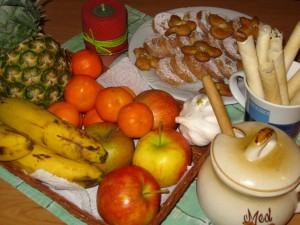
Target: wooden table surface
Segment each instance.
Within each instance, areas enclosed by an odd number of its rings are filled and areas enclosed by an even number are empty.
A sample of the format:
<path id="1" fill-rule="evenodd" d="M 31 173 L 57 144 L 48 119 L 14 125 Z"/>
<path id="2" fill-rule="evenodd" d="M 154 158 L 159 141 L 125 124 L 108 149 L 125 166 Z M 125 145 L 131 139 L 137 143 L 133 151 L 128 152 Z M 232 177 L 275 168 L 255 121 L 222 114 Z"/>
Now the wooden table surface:
<path id="1" fill-rule="evenodd" d="M 123 0 L 122 2 L 143 12 L 153 17 L 156 13 L 176 8 L 192 6 L 207 6 L 225 8 L 237 11 L 252 16 L 258 16 L 259 19 L 277 28 L 283 32 L 285 40 L 287 40 L 296 24 L 300 19 L 300 0 L 246 0 L 242 1 L 226 0 L 160 0 L 150 0 L 146 1 L 136 0 Z M 35 203 L 5 181 L 0 178 L 0 225 L 13 225 L 18 224 L 22 225 L 57 224 L 64 224 L 63 222 L 48 211 Z M 46 21 L 43 25 L 44 31 L 52 35 L 62 44 L 77 34 L 81 31 L 81 7 L 85 0 L 53 0 L 48 2 L 44 7 L 45 16 Z M 287 225 L 300 225 L 300 214 L 296 214 Z"/>

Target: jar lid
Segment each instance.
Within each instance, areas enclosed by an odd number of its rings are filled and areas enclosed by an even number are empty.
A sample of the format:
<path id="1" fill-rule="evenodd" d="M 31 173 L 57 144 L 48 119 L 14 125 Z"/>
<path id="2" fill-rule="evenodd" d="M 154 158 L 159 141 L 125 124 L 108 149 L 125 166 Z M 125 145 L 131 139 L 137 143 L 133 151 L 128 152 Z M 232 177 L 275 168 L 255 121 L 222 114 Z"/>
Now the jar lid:
<path id="1" fill-rule="evenodd" d="M 218 134 L 213 141 L 211 145 L 211 159 L 213 167 L 219 178 L 232 188 L 240 192 L 261 197 L 276 196 L 287 192 L 295 188 L 300 182 L 300 153 L 299 149 L 293 140 L 289 136 L 279 129 L 270 125 L 256 122 L 245 122 L 235 125 L 234 124 L 236 137 L 232 137 L 224 134 Z"/>

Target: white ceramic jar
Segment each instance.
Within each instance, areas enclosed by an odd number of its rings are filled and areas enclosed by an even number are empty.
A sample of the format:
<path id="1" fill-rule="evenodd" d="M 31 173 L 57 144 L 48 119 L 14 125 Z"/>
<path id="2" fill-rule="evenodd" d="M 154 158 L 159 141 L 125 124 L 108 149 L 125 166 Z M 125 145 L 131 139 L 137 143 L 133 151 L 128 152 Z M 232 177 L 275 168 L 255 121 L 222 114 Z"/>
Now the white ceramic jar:
<path id="1" fill-rule="evenodd" d="M 208 218 L 216 225 L 283 225 L 287 223 L 294 214 L 300 212 L 300 204 L 298 201 L 298 194 L 300 191 L 300 150 L 291 138 L 279 129 L 269 125 L 256 122 L 246 122 L 235 125 L 236 137 L 232 137 L 222 134 L 217 135 L 211 144 L 210 151 L 210 156 L 206 161 L 200 170 L 197 179 L 197 195 L 201 206 Z"/>

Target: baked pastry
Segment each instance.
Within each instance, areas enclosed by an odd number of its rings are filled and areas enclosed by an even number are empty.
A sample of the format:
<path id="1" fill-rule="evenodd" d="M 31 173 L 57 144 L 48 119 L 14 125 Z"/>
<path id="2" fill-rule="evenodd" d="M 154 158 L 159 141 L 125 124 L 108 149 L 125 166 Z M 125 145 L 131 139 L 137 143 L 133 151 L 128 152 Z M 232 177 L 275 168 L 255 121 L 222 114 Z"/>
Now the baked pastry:
<path id="1" fill-rule="evenodd" d="M 206 62 L 210 61 L 211 58 L 216 58 L 221 56 L 222 55 L 222 51 L 219 49 L 210 45 L 205 41 L 197 41 L 192 44 L 194 45 L 183 46 L 181 49 L 182 53 L 186 55 L 194 55 L 194 56 L 198 61 L 202 62 Z"/>
<path id="2" fill-rule="evenodd" d="M 151 55 L 150 54 L 146 49 L 142 48 L 137 48 L 133 50 L 136 57 L 136 61 L 135 64 L 140 70 L 144 71 L 148 71 L 152 68 L 157 68 L 158 63 L 158 59 Z"/>
<path id="3" fill-rule="evenodd" d="M 220 46 L 223 52 L 231 59 L 235 61 L 241 61 L 241 57 L 238 50 L 238 46 L 235 38 L 233 37 L 229 37 L 220 42 Z"/>
<path id="4" fill-rule="evenodd" d="M 186 82 L 183 80 L 175 73 L 174 72 L 170 64 L 171 59 L 168 57 L 167 57 L 160 60 L 159 60 L 156 72 L 158 76 L 159 76 L 161 80 L 166 82 L 172 85 L 177 86 L 182 84 Z"/>
<path id="5" fill-rule="evenodd" d="M 243 17 L 238 17 L 230 19 L 223 15 L 213 14 L 204 10 L 196 12 L 192 11 L 171 13 L 167 12 L 160 13 L 155 16 L 152 22 L 154 34 L 145 39 L 142 48 L 148 55 L 138 58 L 136 64 L 144 65 L 144 68 L 155 68 L 157 74 L 161 80 L 171 85 L 178 86 L 198 82 L 205 75 L 210 75 L 215 82 L 224 83 L 224 79 L 229 79 L 232 73 L 240 69 L 241 61 L 241 57 L 238 50 L 237 42 L 237 38 L 243 38 L 247 35 L 255 34 L 257 23 L 259 23 L 258 18 L 247 19 Z M 227 96 L 229 92 L 220 92 Z M 147 65 L 145 59 L 149 60 Z"/>
<path id="6" fill-rule="evenodd" d="M 153 18 L 152 27 L 154 32 L 161 35 L 165 34 L 166 31 L 169 27 L 168 23 L 172 14 L 167 12 L 163 12 L 158 14 Z"/>
<path id="7" fill-rule="evenodd" d="M 170 64 L 173 71 L 175 73 L 183 80 L 188 83 L 192 83 L 197 81 L 198 79 L 190 70 L 184 61 L 184 54 L 180 53 L 178 53 L 176 54 L 170 58 Z"/>
<path id="8" fill-rule="evenodd" d="M 221 82 L 215 82 L 215 84 L 216 88 L 221 96 L 225 96 L 230 97 L 232 96 L 232 93 L 231 92 L 228 84 Z M 206 94 L 207 92 L 205 88 L 204 87 L 200 89 L 199 92 L 203 94 Z"/>
<path id="9" fill-rule="evenodd" d="M 222 81 L 224 80 L 224 76 L 221 71 L 216 62 L 216 59 L 212 58 L 208 61 L 209 62 L 203 63 L 204 70 L 205 69 L 209 75 L 217 81 Z"/>
<path id="10" fill-rule="evenodd" d="M 225 78 L 229 79 L 232 74 L 238 70 L 241 70 L 238 67 L 237 62 L 224 55 L 222 56 L 224 57 L 219 57 L 215 59 L 216 64 L 218 69 L 219 69 L 221 73 Z"/>
<path id="11" fill-rule="evenodd" d="M 184 55 L 183 61 L 187 66 L 190 71 L 200 80 L 201 80 L 204 75 L 208 75 L 208 73 L 205 69 L 203 65 L 204 65 L 204 63 L 197 60 L 196 59 L 193 55 Z"/>
<path id="12" fill-rule="evenodd" d="M 219 48 L 230 58 L 236 61 L 240 61 L 241 59 L 240 55 L 238 51 L 238 48 L 236 40 L 236 35 L 238 32 L 237 30 L 239 29 L 241 25 L 240 18 L 233 18 L 235 19 L 229 21 L 226 17 L 214 14 L 210 15 L 211 14 L 206 13 L 206 25 L 209 30 L 203 38 L 203 40 L 204 40 L 212 46 Z M 212 32 L 211 23 L 215 24 L 215 26 L 220 26 L 222 25 L 227 28 L 222 33 L 222 29 L 215 28 L 214 32 Z M 230 34 L 231 35 L 227 36 L 229 32 Z M 220 38 L 216 38 L 217 35 Z"/>
<path id="13" fill-rule="evenodd" d="M 161 35 L 157 34 L 153 34 L 144 40 L 143 48 L 151 54 L 149 55 L 151 55 L 159 59 L 166 57 L 167 57 L 166 50 L 167 47 L 165 45 L 165 37 Z"/>
<path id="14" fill-rule="evenodd" d="M 256 17 L 251 18 L 251 19 L 243 17 L 240 17 L 240 21 L 241 27 L 237 29 L 239 33 L 243 34 L 245 39 L 251 35 L 252 35 L 254 39 L 256 39 L 258 35 L 259 29 L 259 25 L 260 23 L 258 18 Z"/>
<path id="15" fill-rule="evenodd" d="M 180 39 L 175 35 L 171 35 L 167 37 L 163 35 L 155 34 L 146 39 L 143 46 L 151 55 L 159 59 L 172 56 L 173 55 L 180 51 L 180 47 L 181 43 Z"/>
<path id="16" fill-rule="evenodd" d="M 169 26 L 165 33 L 166 36 L 168 36 L 172 34 L 176 34 L 178 36 L 189 36 L 193 30 L 194 31 L 196 29 L 197 25 L 194 21 L 188 20 L 181 18 L 177 15 L 171 15 L 170 19 L 168 23 Z"/>
<path id="17" fill-rule="evenodd" d="M 197 23 L 200 29 L 204 34 L 208 34 L 210 29 L 210 25 L 209 24 L 208 19 L 210 12 L 203 10 L 202 10 L 198 12 L 196 16 L 197 18 Z"/>
<path id="18" fill-rule="evenodd" d="M 223 40 L 226 38 L 230 37 L 234 32 L 233 26 L 231 21 L 220 16 L 221 15 L 213 14 L 209 14 L 208 19 L 210 26 L 210 34 L 215 38 L 219 40 Z"/>
<path id="19" fill-rule="evenodd" d="M 178 12 L 173 14 L 168 12 L 164 12 L 157 14 L 154 18 L 152 24 L 153 31 L 158 34 L 162 35 L 166 34 L 165 33 L 169 28 L 169 22 L 172 15 L 175 15 L 180 17 L 178 18 L 183 18 L 186 13 L 184 12 Z"/>

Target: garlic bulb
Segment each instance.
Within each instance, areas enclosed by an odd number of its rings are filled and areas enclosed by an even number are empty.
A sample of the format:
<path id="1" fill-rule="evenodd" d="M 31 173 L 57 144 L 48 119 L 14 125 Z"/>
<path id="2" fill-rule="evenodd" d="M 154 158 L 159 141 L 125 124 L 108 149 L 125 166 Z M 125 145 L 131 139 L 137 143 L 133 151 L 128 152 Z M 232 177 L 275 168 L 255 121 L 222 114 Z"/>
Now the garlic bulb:
<path id="1" fill-rule="evenodd" d="M 182 134 L 188 141 L 191 145 L 204 146 L 210 143 L 214 138 L 217 134 L 221 132 L 217 119 L 207 96 L 205 95 L 199 94 L 187 100 L 186 100 L 181 111 L 179 116 L 175 119 L 179 126 L 179 130 Z"/>

